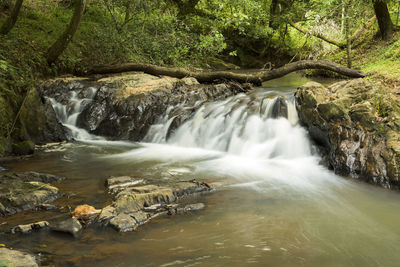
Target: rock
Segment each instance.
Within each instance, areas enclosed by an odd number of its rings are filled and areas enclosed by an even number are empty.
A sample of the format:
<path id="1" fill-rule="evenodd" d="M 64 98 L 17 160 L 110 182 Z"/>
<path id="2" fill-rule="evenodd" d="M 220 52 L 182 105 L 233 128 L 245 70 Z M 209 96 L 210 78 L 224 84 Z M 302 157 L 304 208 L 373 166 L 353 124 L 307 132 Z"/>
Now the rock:
<path id="1" fill-rule="evenodd" d="M 185 212 L 194 211 L 200 210 L 205 208 L 205 204 L 203 203 L 197 203 L 193 204 L 190 204 L 185 206 L 184 209 Z"/>
<path id="2" fill-rule="evenodd" d="M 389 188 L 400 188 L 400 171 L 399 167 L 400 161 L 400 121 L 399 106 L 386 90 L 379 85 L 360 79 L 336 83 L 326 88 L 322 85 L 314 82 L 308 83 L 297 90 L 296 95 L 296 105 L 301 123 L 307 127 L 311 136 L 326 152 L 327 161 L 337 174 L 348 175 Z"/>
<path id="3" fill-rule="evenodd" d="M 39 207 L 40 210 L 47 210 L 45 211 L 53 210 L 57 210 L 60 208 L 56 205 L 48 204 L 41 204 Z"/>
<path id="4" fill-rule="evenodd" d="M 91 102 L 86 105 L 77 120 L 77 126 L 85 129 L 91 133 L 97 135 L 105 136 L 112 139 L 138 141 L 143 139 L 150 128 L 160 117 L 164 115 L 169 107 L 184 103 L 193 105 L 193 109 L 180 110 L 180 116 L 171 124 L 169 133 L 191 116 L 200 102 L 222 99 L 246 90 L 250 88 L 234 84 L 202 85 L 192 78 L 186 78 L 180 79 L 163 76 L 159 77 L 137 72 L 121 74 L 109 75 L 95 81 L 79 80 L 59 80 L 47 81 L 39 86 L 41 95 L 53 98 L 62 103 L 68 103 L 71 91 L 76 92 L 78 96 L 83 95 L 86 88 L 96 88 L 97 92 Z M 175 114 L 172 109 L 170 118 Z"/>
<path id="5" fill-rule="evenodd" d="M 131 184 L 123 188 L 113 195 L 113 203 L 102 210 L 98 221 L 105 225 L 108 225 L 121 232 L 132 231 L 142 224 L 146 223 L 152 219 L 161 215 L 183 213 L 198 210 L 204 208 L 204 204 L 200 203 L 190 204 L 180 207 L 180 201 L 183 200 L 187 201 L 195 199 L 203 194 L 215 190 L 207 184 L 195 181 L 181 181 L 158 184 L 150 183 L 143 185 Z M 127 176 L 110 178 L 107 183 L 109 187 L 117 185 L 118 183 L 123 184 L 137 179 Z"/>
<path id="6" fill-rule="evenodd" d="M 137 226 L 138 226 L 136 221 L 132 216 L 122 213 L 123 214 L 119 214 L 111 219 L 109 223 L 109 225 L 115 229 L 120 232 L 125 232 L 132 231 L 136 230 Z"/>
<path id="7" fill-rule="evenodd" d="M 42 221 L 38 222 L 24 225 L 19 225 L 11 229 L 11 233 L 15 234 L 16 233 L 24 233 L 24 234 L 32 232 L 33 230 L 37 230 L 48 227 L 49 225 L 50 224 L 46 221 Z"/>
<path id="8" fill-rule="evenodd" d="M 108 179 L 107 178 L 106 184 L 109 191 L 114 193 L 119 191 L 127 187 L 141 184 L 145 183 L 143 179 L 138 179 L 128 176 L 121 176 L 119 177 L 112 177 Z"/>
<path id="9" fill-rule="evenodd" d="M 286 118 L 288 117 L 288 108 L 286 102 L 286 101 L 283 97 L 279 96 L 280 97 L 277 97 L 273 105 L 271 112 L 271 118 L 277 118 L 281 117 Z"/>
<path id="10" fill-rule="evenodd" d="M 0 215 L 10 215 L 23 210 L 39 209 L 41 205 L 49 203 L 57 199 L 60 195 L 59 189 L 49 184 L 49 183 L 62 180 L 63 177 L 47 174 L 32 172 L 28 172 L 24 173 L 8 173 L 0 175 Z"/>
<path id="11" fill-rule="evenodd" d="M 52 231 L 68 233 L 76 237 L 82 228 L 82 226 L 77 218 L 71 217 L 73 218 L 70 218 L 55 224 L 56 225 L 51 225 L 51 229 Z"/>
<path id="12" fill-rule="evenodd" d="M 39 266 L 35 257 L 35 256 L 25 252 L 14 250 L 8 249 L 10 248 L 0 247 L 0 261 L 2 266 L 26 267 L 35 267 Z"/>
<path id="13" fill-rule="evenodd" d="M 12 145 L 12 153 L 15 155 L 30 155 L 34 153 L 35 149 L 35 144 L 31 141 L 27 141 L 29 140 L 25 141 L 15 144 Z"/>
<path id="14" fill-rule="evenodd" d="M 41 144 L 49 142 L 57 142 L 66 140 L 66 134 L 63 127 L 57 119 L 54 111 L 51 105 L 47 103 L 43 103 L 36 88 L 29 89 L 29 91 L 23 105 L 20 110 L 19 119 L 20 136 L 27 140 L 31 140 L 37 144 Z"/>

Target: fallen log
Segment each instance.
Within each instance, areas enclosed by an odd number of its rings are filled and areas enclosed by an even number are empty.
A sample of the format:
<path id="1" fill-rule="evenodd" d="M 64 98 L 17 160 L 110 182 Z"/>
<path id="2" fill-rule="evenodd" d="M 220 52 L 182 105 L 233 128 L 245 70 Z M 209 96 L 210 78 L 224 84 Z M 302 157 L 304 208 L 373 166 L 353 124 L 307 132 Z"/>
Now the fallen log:
<path id="1" fill-rule="evenodd" d="M 190 77 L 194 77 L 201 83 L 209 83 L 218 80 L 230 80 L 242 83 L 246 83 L 261 84 L 262 82 L 282 77 L 292 72 L 307 69 L 321 69 L 331 71 L 352 78 L 361 78 L 367 75 L 357 70 L 344 67 L 330 61 L 320 60 L 303 60 L 301 61 L 293 62 L 272 70 L 262 71 L 251 74 L 236 73 L 228 71 L 193 71 L 182 68 L 177 68 L 165 67 L 142 63 L 129 63 L 114 65 L 97 66 L 90 70 L 87 74 L 108 74 L 134 71 L 138 71 L 153 75 L 162 76 L 167 76 L 179 78 Z"/>

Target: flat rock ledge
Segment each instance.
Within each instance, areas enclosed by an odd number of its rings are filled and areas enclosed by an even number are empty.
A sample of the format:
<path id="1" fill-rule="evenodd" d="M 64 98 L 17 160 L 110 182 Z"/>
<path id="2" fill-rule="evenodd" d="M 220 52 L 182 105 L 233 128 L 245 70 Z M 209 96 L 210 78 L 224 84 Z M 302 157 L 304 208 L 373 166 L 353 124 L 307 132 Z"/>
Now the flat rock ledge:
<path id="1" fill-rule="evenodd" d="M 147 183 L 143 180 L 128 176 L 121 177 L 112 177 L 107 180 L 107 187 L 109 191 L 113 196 L 113 203 L 102 210 L 98 218 L 98 222 L 104 225 L 112 227 L 120 232 L 126 232 L 136 230 L 138 226 L 142 225 L 159 216 L 185 213 L 205 208 L 203 203 L 196 202 L 199 196 L 215 190 L 206 183 L 198 182 L 194 180 L 190 181 L 186 181 L 170 182 L 161 184 Z"/>
<path id="2" fill-rule="evenodd" d="M 39 266 L 35 256 L 32 255 L 28 253 L 16 250 L 14 250 L 4 247 L 0 247 L 0 260 L 1 266 L 5 266 L 24 267 L 35 267 Z"/>
<path id="3" fill-rule="evenodd" d="M 398 104 L 386 89 L 377 84 L 361 79 L 356 79 L 336 83 L 328 87 L 314 82 L 310 82 L 299 88 L 296 93 L 296 105 L 301 123 L 308 128 L 310 135 L 325 152 L 327 161 L 336 173 L 362 179 L 368 182 L 380 185 L 387 188 L 399 189 L 400 185 L 400 108 Z"/>
<path id="4" fill-rule="evenodd" d="M 51 183 L 63 180 L 64 177 L 48 174 L 33 172 L 25 172 L 23 173 L 6 173 L 0 175 L 0 216 L 11 215 L 24 210 L 34 210 L 46 207 L 46 204 L 50 203 L 59 198 L 61 194 L 59 189 L 49 184 Z"/>

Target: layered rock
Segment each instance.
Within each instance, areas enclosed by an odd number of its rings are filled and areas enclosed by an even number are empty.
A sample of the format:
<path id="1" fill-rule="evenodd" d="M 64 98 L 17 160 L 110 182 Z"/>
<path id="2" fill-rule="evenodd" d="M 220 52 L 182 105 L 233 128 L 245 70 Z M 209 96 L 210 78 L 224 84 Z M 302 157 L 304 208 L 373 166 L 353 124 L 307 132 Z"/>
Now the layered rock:
<path id="1" fill-rule="evenodd" d="M 204 203 L 193 203 L 199 196 L 205 193 L 214 191 L 208 184 L 195 181 L 186 181 L 172 182 L 160 184 L 151 183 L 146 183 L 142 180 L 127 176 L 115 177 L 108 179 L 107 183 L 109 192 L 113 195 L 113 203 L 102 210 L 99 216 L 98 221 L 105 225 L 111 226 L 118 231 L 122 232 L 133 231 L 139 226 L 144 224 L 152 219 L 161 215 L 184 213 L 204 208 Z"/>
<path id="2" fill-rule="evenodd" d="M 39 266 L 36 257 L 28 253 L 16 250 L 14 250 L 4 247 L 0 247 L 0 258 L 1 266 L 5 266 L 24 267 L 35 267 Z"/>
<path id="3" fill-rule="evenodd" d="M 93 134 L 120 140 L 132 140 L 137 141 L 143 138 L 151 125 L 155 123 L 159 117 L 164 115 L 168 111 L 174 119 L 171 124 L 171 129 L 175 128 L 191 116 L 199 105 L 205 101 L 222 99 L 235 94 L 248 90 L 249 86 L 244 87 L 237 84 L 226 84 L 208 85 L 200 84 L 193 78 L 178 79 L 169 77 L 158 77 L 142 73 L 135 72 L 88 79 L 81 79 L 73 78 L 48 81 L 40 86 L 41 95 L 53 98 L 59 103 L 68 104 L 71 92 L 76 92 L 77 96 L 83 99 L 89 90 L 97 90 L 93 100 L 83 103 L 83 109 L 77 119 L 77 126 L 84 129 Z M 176 111 L 167 109 L 174 106 Z M 180 104 L 185 105 L 185 108 L 180 108 Z"/>
<path id="4" fill-rule="evenodd" d="M 308 129 L 312 138 L 326 151 L 327 160 L 336 173 L 343 175 L 349 175 L 389 188 L 398 188 L 400 184 L 399 180 L 400 148 L 400 107 L 387 92 L 387 90 L 378 85 L 361 79 L 340 82 L 327 87 L 315 82 L 310 82 L 298 89 L 296 93 L 296 106 L 298 110 L 300 120 Z"/>
<path id="5" fill-rule="evenodd" d="M 51 202 L 59 198 L 61 194 L 58 188 L 54 187 L 49 183 L 62 180 L 63 177 L 47 174 L 32 172 L 27 172 L 25 173 L 9 173 L 0 175 L 0 216 L 10 215 L 20 211 L 26 210 L 39 209 L 43 205 Z"/>

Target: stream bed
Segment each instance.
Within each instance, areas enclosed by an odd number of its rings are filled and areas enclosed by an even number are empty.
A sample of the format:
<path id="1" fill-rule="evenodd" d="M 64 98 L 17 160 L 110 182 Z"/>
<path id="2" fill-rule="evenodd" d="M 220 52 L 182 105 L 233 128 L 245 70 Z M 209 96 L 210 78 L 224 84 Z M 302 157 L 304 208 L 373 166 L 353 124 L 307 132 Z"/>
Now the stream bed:
<path id="1" fill-rule="evenodd" d="M 225 100 L 202 104 L 192 117 L 172 133 L 168 131 L 170 120 L 167 116 L 151 127 L 143 142 L 109 141 L 91 137 L 74 128 L 81 141 L 51 146 L 26 160 L 3 165 L 14 172 L 35 171 L 65 176 L 66 180 L 55 184 L 65 195 L 54 203 L 72 207 L 86 203 L 101 209 L 110 202 L 104 183 L 111 176 L 129 175 L 147 180 L 201 180 L 216 186 L 217 191 L 202 198 L 207 208 L 189 214 L 168 216 L 155 219 L 133 232 L 119 233 L 110 228 L 88 227 L 77 238 L 48 231 L 43 231 L 25 235 L 0 235 L 0 242 L 16 249 L 24 249 L 41 254 L 44 263 L 59 266 L 257 266 L 396 266 L 400 261 L 400 193 L 337 176 L 320 164 L 321 160 L 305 129 L 299 126 L 293 96 L 296 87 L 309 80 L 293 74 L 270 82 L 251 92 L 230 97 Z M 25 212 L 1 218 L 3 228 L 45 219 L 51 221 L 61 215 L 55 211 Z M 287 118 L 274 116 L 273 106 L 278 96 L 284 97 L 287 107 Z"/>

